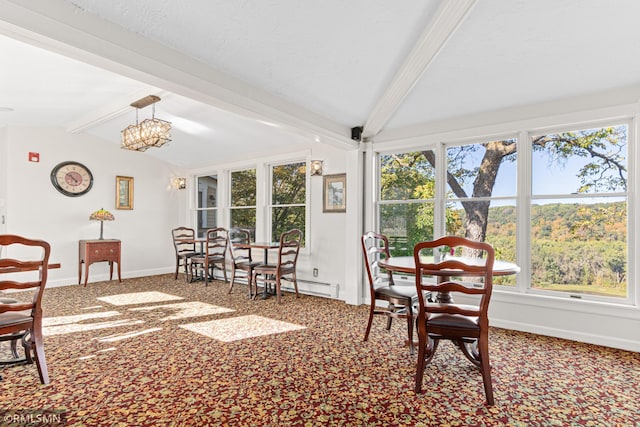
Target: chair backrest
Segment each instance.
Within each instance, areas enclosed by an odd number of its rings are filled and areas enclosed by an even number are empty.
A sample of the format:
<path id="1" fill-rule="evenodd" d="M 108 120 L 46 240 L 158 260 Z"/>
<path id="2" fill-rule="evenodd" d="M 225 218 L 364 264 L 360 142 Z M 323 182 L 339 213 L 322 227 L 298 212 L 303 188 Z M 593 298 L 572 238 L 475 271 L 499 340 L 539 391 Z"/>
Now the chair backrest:
<path id="1" fill-rule="evenodd" d="M 240 228 L 233 228 L 229 230 L 229 247 L 231 255 L 232 260 L 234 263 L 238 263 L 248 261 L 252 261 L 251 248 L 240 248 L 235 245 L 240 244 L 246 244 L 250 243 L 250 234 L 249 230 L 244 229 Z"/>
<path id="2" fill-rule="evenodd" d="M 4 255 L 0 259 L 0 291 L 12 289 L 29 290 L 33 292 L 33 301 L 7 304 L 0 303 L 0 314 L 6 312 L 31 310 L 31 314 L 35 325 L 40 326 L 42 315 L 41 301 L 46 284 L 50 251 L 50 246 L 47 242 L 40 240 L 35 240 L 15 235 L 0 235 L 0 247 Z M 38 271 L 38 277 L 34 280 L 34 275 L 27 272 Z"/>
<path id="3" fill-rule="evenodd" d="M 390 257 L 388 238 L 381 234 L 371 231 L 364 234 L 361 240 L 364 260 L 365 264 L 372 298 L 374 298 L 375 288 L 380 285 L 385 284 L 394 285 L 393 277 L 391 272 L 382 273 L 378 265 L 379 261 Z"/>
<path id="4" fill-rule="evenodd" d="M 221 257 L 224 258 L 226 254 L 228 242 L 228 234 L 227 230 L 221 227 L 206 230 L 206 243 L 205 256 L 209 258 L 217 258 Z"/>
<path id="5" fill-rule="evenodd" d="M 195 245 L 195 231 L 193 228 L 183 227 L 178 227 L 173 229 L 172 230 L 172 237 L 176 254 L 179 257 L 187 254 L 196 252 Z M 191 240 L 191 242 L 187 241 L 180 241 L 183 240 Z"/>
<path id="6" fill-rule="evenodd" d="M 490 244 L 471 240 L 456 236 L 446 236 L 433 241 L 418 243 L 414 248 L 414 259 L 416 267 L 416 287 L 419 295 L 420 311 L 421 316 L 427 313 L 438 313 L 457 314 L 479 317 L 480 326 L 488 326 L 487 313 L 492 290 L 492 284 L 494 257 L 494 249 Z M 424 291 L 428 292 L 439 293 L 478 295 L 480 299 L 479 306 L 451 304 L 427 304 Z M 435 276 L 435 280 L 426 281 L 424 276 Z M 452 251 L 456 255 L 449 255 Z"/>
<path id="7" fill-rule="evenodd" d="M 292 229 L 281 234 L 278 255 L 278 261 L 277 268 L 280 272 L 291 271 L 295 271 L 300 247 L 302 239 L 302 232 L 298 229 Z"/>

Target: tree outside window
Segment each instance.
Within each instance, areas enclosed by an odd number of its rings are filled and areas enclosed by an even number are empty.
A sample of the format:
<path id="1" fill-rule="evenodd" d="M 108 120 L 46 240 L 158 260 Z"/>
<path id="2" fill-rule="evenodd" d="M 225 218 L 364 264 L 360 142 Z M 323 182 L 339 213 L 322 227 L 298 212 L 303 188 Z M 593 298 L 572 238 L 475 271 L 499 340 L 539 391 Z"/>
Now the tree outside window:
<path id="1" fill-rule="evenodd" d="M 275 165 L 271 167 L 271 240 L 278 240 L 283 232 L 293 229 L 300 229 L 304 235 L 306 220 L 306 162 L 298 162 L 281 165 Z M 303 235 L 303 245 L 306 236 Z"/>
<path id="2" fill-rule="evenodd" d="M 241 228 L 249 230 L 251 235 L 251 239 L 255 241 L 256 213 L 256 169 L 245 170 L 235 171 L 231 172 L 231 184 L 230 189 L 231 193 L 230 200 L 230 223 L 232 228 Z"/>
<path id="3" fill-rule="evenodd" d="M 532 158 L 531 177 L 532 186 L 530 235 L 528 239 L 531 253 L 531 289 L 623 298 L 627 297 L 626 273 L 627 269 L 627 125 L 615 125 L 575 131 L 549 133 L 532 136 L 529 147 Z M 516 202 L 528 202 L 523 195 L 516 196 L 517 173 L 515 167 L 518 144 L 514 138 L 446 147 L 446 200 L 435 200 L 436 154 L 431 150 L 380 156 L 380 184 L 379 217 L 380 231 L 390 237 L 393 255 L 409 255 L 415 242 L 433 239 L 433 203 L 446 203 L 446 233 L 461 235 L 474 240 L 487 241 L 495 246 L 498 258 L 515 262 L 515 244 L 519 234 L 516 229 Z"/>

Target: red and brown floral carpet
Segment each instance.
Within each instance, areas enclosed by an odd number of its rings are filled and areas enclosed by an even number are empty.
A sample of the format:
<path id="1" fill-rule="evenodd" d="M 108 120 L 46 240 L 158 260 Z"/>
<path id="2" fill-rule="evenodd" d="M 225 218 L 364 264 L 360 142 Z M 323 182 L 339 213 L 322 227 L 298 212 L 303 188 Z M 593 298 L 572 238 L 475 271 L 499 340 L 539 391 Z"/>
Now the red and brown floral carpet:
<path id="1" fill-rule="evenodd" d="M 403 345 L 405 330 L 401 321 L 386 332 L 383 318 L 376 318 L 369 342 L 361 342 L 369 308 L 316 297 L 286 295 L 279 306 L 274 299 L 252 301 L 246 297 L 246 286 L 237 286 L 229 296 L 226 285 L 217 281 L 206 288 L 202 283 L 189 284 L 166 275 L 136 279 L 50 289 L 45 292 L 45 349 L 52 384 L 42 387 L 34 364 L 2 368 L 0 386 L 0 411 L 62 411 L 69 426 L 613 426 L 640 426 L 640 354 L 499 329 L 492 329 L 491 348 L 496 406 L 486 408 L 480 373 L 451 345 L 444 342 L 425 374 L 425 393 L 417 396 L 413 391 L 415 359 Z"/>

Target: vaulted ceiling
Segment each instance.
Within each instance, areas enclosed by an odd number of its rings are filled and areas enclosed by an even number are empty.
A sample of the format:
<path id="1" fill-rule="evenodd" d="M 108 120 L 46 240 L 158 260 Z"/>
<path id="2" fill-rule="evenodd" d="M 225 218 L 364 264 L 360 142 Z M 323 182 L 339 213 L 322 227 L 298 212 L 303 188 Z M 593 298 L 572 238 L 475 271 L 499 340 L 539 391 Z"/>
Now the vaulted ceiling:
<path id="1" fill-rule="evenodd" d="M 347 149 L 356 147 L 350 136 L 351 127 L 363 125 L 365 138 L 384 140 L 459 118 L 524 111 L 527 106 L 573 99 L 573 105 L 589 106 L 590 99 L 606 92 L 607 103 L 637 102 L 640 96 L 640 2 L 633 0 L 407 0 L 392 2 L 385 0 L 271 0 L 267 1 L 193 0 L 186 2 L 171 0 L 0 0 L 0 126 L 61 126 L 72 132 L 86 132 L 119 145 L 121 130 L 136 119 L 130 103 L 150 93 L 161 96 L 155 115 L 173 123 L 173 143 L 144 153 L 186 168 L 288 151 L 323 141 Z"/>

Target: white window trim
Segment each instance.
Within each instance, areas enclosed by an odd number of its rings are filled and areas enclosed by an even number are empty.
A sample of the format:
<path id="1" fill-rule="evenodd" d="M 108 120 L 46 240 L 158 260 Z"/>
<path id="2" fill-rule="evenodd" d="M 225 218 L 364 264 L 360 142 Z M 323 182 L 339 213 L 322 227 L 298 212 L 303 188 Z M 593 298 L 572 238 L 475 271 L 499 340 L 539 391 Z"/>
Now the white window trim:
<path id="1" fill-rule="evenodd" d="M 375 167 L 371 178 L 373 199 L 370 207 L 374 225 L 379 228 L 379 155 L 420 150 L 436 150 L 436 173 L 442 188 L 436 185 L 436 199 L 444 200 L 444 191 L 446 180 L 446 170 L 444 166 L 444 146 L 517 136 L 518 145 L 517 167 L 517 239 L 516 246 L 517 262 L 522 268 L 515 288 L 498 286 L 494 290 L 495 300 L 591 314 L 595 312 L 621 318 L 640 319 L 640 285 L 637 281 L 636 266 L 640 260 L 640 251 L 636 250 L 637 235 L 640 223 L 640 209 L 636 208 L 637 170 L 640 165 L 640 149 L 637 149 L 638 129 L 640 118 L 639 105 L 632 104 L 590 111 L 538 118 L 476 128 L 468 128 L 461 131 L 440 132 L 432 135 L 412 136 L 400 141 L 386 141 L 382 144 L 373 144 L 372 151 Z M 609 126 L 623 123 L 628 124 L 628 142 L 627 146 L 628 184 L 627 192 L 628 214 L 628 273 L 628 300 L 592 299 L 573 299 L 566 293 L 549 295 L 545 293 L 531 292 L 528 286 L 530 275 L 528 236 L 530 232 L 531 172 L 530 135 L 544 133 Z M 436 212 L 435 227 L 443 221 L 445 211 L 443 207 L 441 213 Z M 444 232 L 435 228 L 435 235 L 440 235 Z M 378 150 L 378 145 L 384 146 L 383 150 Z"/>

